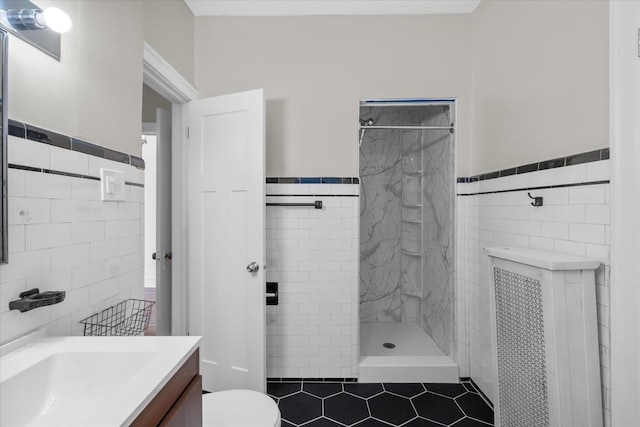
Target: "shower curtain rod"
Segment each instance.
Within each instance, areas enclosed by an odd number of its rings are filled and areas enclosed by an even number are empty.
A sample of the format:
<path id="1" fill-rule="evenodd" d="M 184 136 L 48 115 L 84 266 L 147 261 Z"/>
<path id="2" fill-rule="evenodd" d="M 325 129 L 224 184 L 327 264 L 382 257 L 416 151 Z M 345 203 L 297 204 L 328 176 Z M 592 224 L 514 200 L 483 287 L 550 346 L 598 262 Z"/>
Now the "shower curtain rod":
<path id="1" fill-rule="evenodd" d="M 417 130 L 452 130 L 455 128 L 452 126 L 393 126 L 375 125 L 370 126 L 360 126 L 359 128 L 360 130 L 369 129 L 396 129 Z"/>
<path id="2" fill-rule="evenodd" d="M 378 100 L 364 100 L 360 102 L 361 106 L 374 107 L 415 106 L 427 106 L 450 105 L 455 103 L 455 99 L 446 99 L 400 99 Z"/>

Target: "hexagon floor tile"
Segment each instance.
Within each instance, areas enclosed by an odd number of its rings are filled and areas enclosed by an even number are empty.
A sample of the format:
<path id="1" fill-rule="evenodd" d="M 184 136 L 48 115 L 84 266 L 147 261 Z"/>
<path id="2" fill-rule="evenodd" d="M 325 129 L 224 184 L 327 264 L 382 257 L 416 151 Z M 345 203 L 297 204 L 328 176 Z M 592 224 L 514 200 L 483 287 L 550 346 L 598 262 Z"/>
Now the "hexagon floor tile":
<path id="1" fill-rule="evenodd" d="M 464 413 L 459 408 L 453 399 L 442 396 L 429 392 L 428 392 L 412 399 L 417 411 L 418 415 L 426 419 L 440 423 L 445 425 L 449 425 L 464 417 Z"/>
<path id="2" fill-rule="evenodd" d="M 267 385 L 267 394 L 278 398 L 282 397 L 301 391 L 301 383 L 292 383 L 272 382 L 268 382 Z"/>
<path id="3" fill-rule="evenodd" d="M 409 399 L 385 392 L 382 394 L 369 399 L 368 402 L 372 417 L 394 425 L 400 425 L 416 417 L 417 415 Z"/>
<path id="4" fill-rule="evenodd" d="M 343 391 L 341 383 L 303 383 L 303 391 L 321 398 L 325 398 Z"/>
<path id="5" fill-rule="evenodd" d="M 299 392 L 280 399 L 278 405 L 280 409 L 282 419 L 287 421 L 296 425 L 304 424 L 317 418 L 322 415 L 323 403 L 321 399 L 303 392 Z"/>
<path id="6" fill-rule="evenodd" d="M 324 415 L 331 419 L 346 425 L 351 425 L 364 420 L 369 417 L 369 411 L 366 400 L 346 393 L 341 393 L 324 400 Z"/>
<path id="7" fill-rule="evenodd" d="M 267 387 L 268 392 L 278 403 L 282 416 L 282 427 L 328 427 L 341 426 L 364 427 L 387 427 L 391 426 L 416 427 L 446 426 L 465 427 L 484 427 L 493 425 L 493 409 L 487 405 L 471 382 L 467 381 L 460 384 L 437 384 L 361 383 L 305 382 L 268 382 Z"/>
<path id="8" fill-rule="evenodd" d="M 418 383 L 383 383 L 386 392 L 390 392 L 406 397 L 410 398 L 423 393 L 425 389 L 422 384 Z"/>

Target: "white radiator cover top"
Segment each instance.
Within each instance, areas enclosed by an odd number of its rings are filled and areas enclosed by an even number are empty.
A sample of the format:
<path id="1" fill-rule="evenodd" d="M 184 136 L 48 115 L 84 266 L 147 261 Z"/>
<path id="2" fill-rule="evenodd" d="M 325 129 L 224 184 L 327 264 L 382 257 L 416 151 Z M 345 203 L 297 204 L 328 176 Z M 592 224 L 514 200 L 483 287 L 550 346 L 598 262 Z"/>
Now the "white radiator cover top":
<path id="1" fill-rule="evenodd" d="M 599 267 L 600 261 L 571 255 L 523 248 L 511 247 L 489 247 L 484 249 L 490 256 L 553 271 L 582 270 L 594 270 Z"/>
<path id="2" fill-rule="evenodd" d="M 494 367 L 494 380 L 498 390 L 495 396 L 495 426 L 500 427 L 578 427 L 601 427 L 603 423 L 601 399 L 597 320 L 595 297 L 595 269 L 600 265 L 599 261 L 561 254 L 520 248 L 495 247 L 485 249 L 490 258 L 491 296 L 491 319 Z"/>

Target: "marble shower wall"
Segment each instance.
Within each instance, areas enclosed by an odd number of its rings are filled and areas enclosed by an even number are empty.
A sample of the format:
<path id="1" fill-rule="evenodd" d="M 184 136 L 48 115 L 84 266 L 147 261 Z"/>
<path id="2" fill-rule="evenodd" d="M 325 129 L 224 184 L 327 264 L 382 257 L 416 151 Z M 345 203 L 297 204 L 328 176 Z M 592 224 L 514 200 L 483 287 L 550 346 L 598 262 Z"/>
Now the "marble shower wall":
<path id="1" fill-rule="evenodd" d="M 361 180 L 360 209 L 360 315 L 361 321 L 402 321 L 403 311 L 401 281 L 401 239 L 402 151 L 401 132 L 390 130 L 367 130 L 360 148 L 360 176 Z"/>
<path id="2" fill-rule="evenodd" d="M 456 360 L 455 319 L 454 311 L 455 303 L 454 256 L 455 252 L 454 219 L 455 190 L 454 141 L 453 134 L 446 130 L 423 131 L 424 144 L 423 157 L 424 161 L 423 192 L 423 289 L 421 325 L 445 353 Z M 427 124 L 449 126 L 453 121 L 447 111 L 443 111 Z"/>
<path id="3" fill-rule="evenodd" d="M 362 322 L 379 321 L 414 321 L 421 325 L 447 354 L 454 354 L 454 341 L 452 244 L 453 194 L 454 188 L 453 137 L 448 130 L 370 130 L 365 131 L 360 149 L 361 200 L 360 205 L 360 318 Z M 374 120 L 375 125 L 449 125 L 452 121 L 448 106 L 384 107 L 361 108 L 360 118 Z"/>

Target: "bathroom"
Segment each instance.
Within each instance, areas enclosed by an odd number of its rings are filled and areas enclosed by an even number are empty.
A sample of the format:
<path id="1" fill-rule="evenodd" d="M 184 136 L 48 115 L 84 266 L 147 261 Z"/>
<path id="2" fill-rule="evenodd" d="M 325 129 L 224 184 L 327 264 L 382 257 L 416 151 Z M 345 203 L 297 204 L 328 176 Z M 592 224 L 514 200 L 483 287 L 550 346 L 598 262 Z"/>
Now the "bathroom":
<path id="1" fill-rule="evenodd" d="M 623 214 L 637 207 L 626 182 L 634 182 L 634 155 L 612 138 L 611 97 L 625 95 L 609 87 L 617 69 L 610 67 L 611 2 L 500 2 L 483 0 L 469 13 L 376 15 L 362 8 L 326 16 L 203 16 L 194 1 L 128 1 L 125 14 L 121 3 L 105 1 L 80 2 L 58 1 L 35 2 L 40 6 L 56 5 L 70 14 L 75 27 L 63 36 L 60 62 L 11 36 L 9 50 L 9 118 L 139 158 L 145 41 L 203 98 L 264 88 L 266 121 L 266 203 L 323 200 L 323 210 L 266 206 L 266 281 L 280 282 L 280 304 L 266 307 L 266 378 L 358 378 L 360 321 L 359 254 L 358 248 L 360 195 L 359 120 L 362 100 L 455 99 L 455 243 L 455 360 L 460 378 L 470 378 L 490 401 L 494 398 L 490 330 L 488 261 L 481 248 L 492 245 L 521 246 L 598 258 L 605 266 L 596 272 L 604 417 L 608 425 L 626 425 L 611 419 L 633 419 L 621 396 L 638 390 L 626 382 L 630 328 L 638 324 L 636 314 L 625 306 L 637 290 L 610 286 L 616 276 L 625 284 L 623 263 L 617 273 L 614 261 L 627 262 L 638 246 L 623 246 L 638 226 Z M 79 320 L 127 298 L 142 298 L 142 186 L 126 185 L 129 198 L 116 213 L 68 176 L 32 177 L 33 172 L 9 168 L 9 264 L 0 266 L 0 344 L 43 326 L 49 335 L 82 335 Z M 82 174 L 101 167 L 88 157 L 46 158 L 50 146 L 25 139 L 25 150 L 14 151 L 9 141 L 9 163 Z M 67 291 L 65 302 L 25 313 L 8 310 L 8 304 L 22 291 L 33 288 Z M 562 158 L 567 166 L 509 175 L 511 169 Z M 532 208 L 526 193 L 494 191 L 564 185 L 531 191 L 532 196 L 544 196 L 544 207 Z M 140 169 L 128 165 L 126 181 L 143 185 Z M 186 333 L 185 311 L 174 316 L 179 336 Z M 173 254 L 180 254 L 174 238 Z M 574 184 L 607 181 L 589 186 Z"/>

